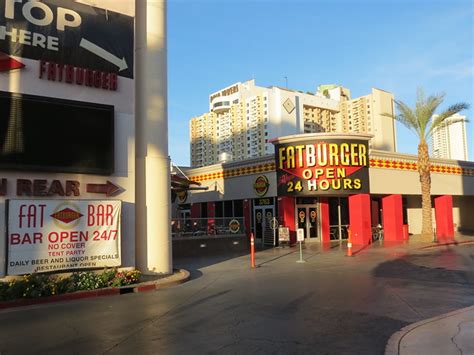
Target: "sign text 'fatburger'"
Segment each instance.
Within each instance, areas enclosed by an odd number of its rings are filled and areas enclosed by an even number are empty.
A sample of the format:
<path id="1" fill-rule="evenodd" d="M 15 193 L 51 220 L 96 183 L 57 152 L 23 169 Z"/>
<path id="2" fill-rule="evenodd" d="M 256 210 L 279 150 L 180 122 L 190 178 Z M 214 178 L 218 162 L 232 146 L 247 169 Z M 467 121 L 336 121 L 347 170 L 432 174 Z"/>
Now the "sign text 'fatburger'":
<path id="1" fill-rule="evenodd" d="M 278 144 L 276 144 L 276 153 L 278 188 L 279 195 L 289 195 L 334 194 L 365 193 L 369 192 L 368 159 L 368 146 L 367 141 L 357 140 L 325 139 Z"/>

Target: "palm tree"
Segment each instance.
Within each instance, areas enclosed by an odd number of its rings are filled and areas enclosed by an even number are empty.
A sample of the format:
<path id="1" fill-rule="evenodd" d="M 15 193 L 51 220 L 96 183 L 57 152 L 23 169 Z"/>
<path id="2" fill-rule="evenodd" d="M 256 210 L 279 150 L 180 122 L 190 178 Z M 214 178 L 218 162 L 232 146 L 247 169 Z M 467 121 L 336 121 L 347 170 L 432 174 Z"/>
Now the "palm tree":
<path id="1" fill-rule="evenodd" d="M 425 98 L 423 89 L 419 88 L 417 94 L 416 107 L 413 109 L 401 101 L 394 100 L 398 111 L 398 115 L 387 115 L 394 118 L 405 126 L 419 137 L 418 152 L 418 170 L 420 178 L 422 197 L 422 229 L 421 234 L 423 240 L 428 241 L 436 240 L 433 236 L 432 218 L 430 160 L 427 140 L 431 138 L 435 129 L 443 125 L 449 125 L 458 122 L 463 119 L 446 119 L 470 106 L 466 103 L 459 103 L 452 105 L 432 119 L 435 112 L 444 99 L 445 94 L 433 95 Z"/>

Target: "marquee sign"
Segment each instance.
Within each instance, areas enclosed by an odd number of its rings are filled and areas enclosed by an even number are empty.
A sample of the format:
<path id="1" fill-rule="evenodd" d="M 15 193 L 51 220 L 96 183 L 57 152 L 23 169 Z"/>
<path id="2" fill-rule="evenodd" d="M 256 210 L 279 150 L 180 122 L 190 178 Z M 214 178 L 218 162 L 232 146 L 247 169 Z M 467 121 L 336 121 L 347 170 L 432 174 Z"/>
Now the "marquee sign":
<path id="1" fill-rule="evenodd" d="M 369 193 L 369 164 L 368 139 L 341 139 L 321 136 L 310 140 L 302 135 L 301 140 L 293 139 L 289 142 L 281 141 L 274 142 L 278 187 L 278 196 L 302 196 L 328 194 L 338 195 L 343 194 Z"/>
<path id="2" fill-rule="evenodd" d="M 37 60 L 42 60 L 60 65 L 69 65 L 80 68 L 85 68 L 109 74 L 114 72 L 121 76 L 133 79 L 134 39 L 134 21 L 133 17 L 79 3 L 72 0 L 47 0 L 37 1 L 15 0 L 0 0 L 0 51 L 12 56 L 22 57 Z M 101 86 L 105 86 L 104 80 L 101 76 Z"/>
<path id="3" fill-rule="evenodd" d="M 7 211 L 8 230 L 7 235 L 8 250 L 7 267 L 7 274 L 11 275 L 91 268 L 115 267 L 121 265 L 120 243 L 121 237 L 121 201 L 103 200 L 9 200 Z"/>

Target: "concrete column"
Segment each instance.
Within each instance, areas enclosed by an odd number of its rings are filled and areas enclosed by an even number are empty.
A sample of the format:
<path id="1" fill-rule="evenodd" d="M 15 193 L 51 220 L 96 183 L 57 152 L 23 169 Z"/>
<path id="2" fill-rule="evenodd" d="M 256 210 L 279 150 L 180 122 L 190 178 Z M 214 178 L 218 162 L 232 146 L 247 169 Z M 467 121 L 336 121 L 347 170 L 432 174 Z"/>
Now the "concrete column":
<path id="1" fill-rule="evenodd" d="M 135 102 L 136 138 L 136 259 L 137 267 L 145 274 L 172 274 L 172 258 L 170 225 L 171 213 L 170 186 L 170 163 L 168 155 L 167 89 L 166 0 L 136 0 L 136 50 Z"/>
<path id="2" fill-rule="evenodd" d="M 438 239 L 442 241 L 449 240 L 453 240 L 454 238 L 453 210 L 453 201 L 451 195 L 445 195 L 434 198 L 435 211 L 436 227 L 436 235 Z"/>
<path id="3" fill-rule="evenodd" d="M 403 215 L 402 196 L 397 194 L 398 195 L 390 195 L 382 198 L 383 219 L 384 239 L 386 241 L 400 241 L 404 239 L 403 228 Z"/>
<path id="4" fill-rule="evenodd" d="M 370 195 L 366 194 L 350 195 L 349 198 L 349 210 L 350 228 L 352 235 L 352 244 L 358 244 L 365 245 L 370 244 L 372 239 L 371 226 L 371 208 Z"/>
<path id="5" fill-rule="evenodd" d="M 329 211 L 329 207 L 328 198 L 326 197 L 321 197 L 320 200 L 320 212 L 321 234 L 321 241 L 324 242 L 330 242 L 330 230 Z"/>

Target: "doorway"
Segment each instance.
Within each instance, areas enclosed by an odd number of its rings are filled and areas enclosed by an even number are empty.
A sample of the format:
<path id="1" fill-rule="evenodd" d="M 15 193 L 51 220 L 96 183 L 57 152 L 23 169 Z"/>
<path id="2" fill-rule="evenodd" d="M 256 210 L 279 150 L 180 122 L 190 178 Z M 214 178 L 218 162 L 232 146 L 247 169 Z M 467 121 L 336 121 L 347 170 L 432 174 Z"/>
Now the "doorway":
<path id="1" fill-rule="evenodd" d="M 312 242 L 319 241 L 318 224 L 318 210 L 317 205 L 297 205 L 296 208 L 297 228 L 303 229 L 305 241 Z"/>
<path id="2" fill-rule="evenodd" d="M 274 239 L 273 235 L 273 231 L 271 228 L 271 222 L 275 214 L 274 211 L 274 206 L 254 206 L 254 217 L 255 235 L 255 239 L 256 243 L 263 245 L 265 241 L 266 246 L 267 244 Z"/>
<path id="3" fill-rule="evenodd" d="M 348 239 L 349 216 L 349 212 L 348 197 L 331 197 L 328 199 L 329 203 L 329 212 L 330 234 L 330 240 L 343 240 Z"/>

